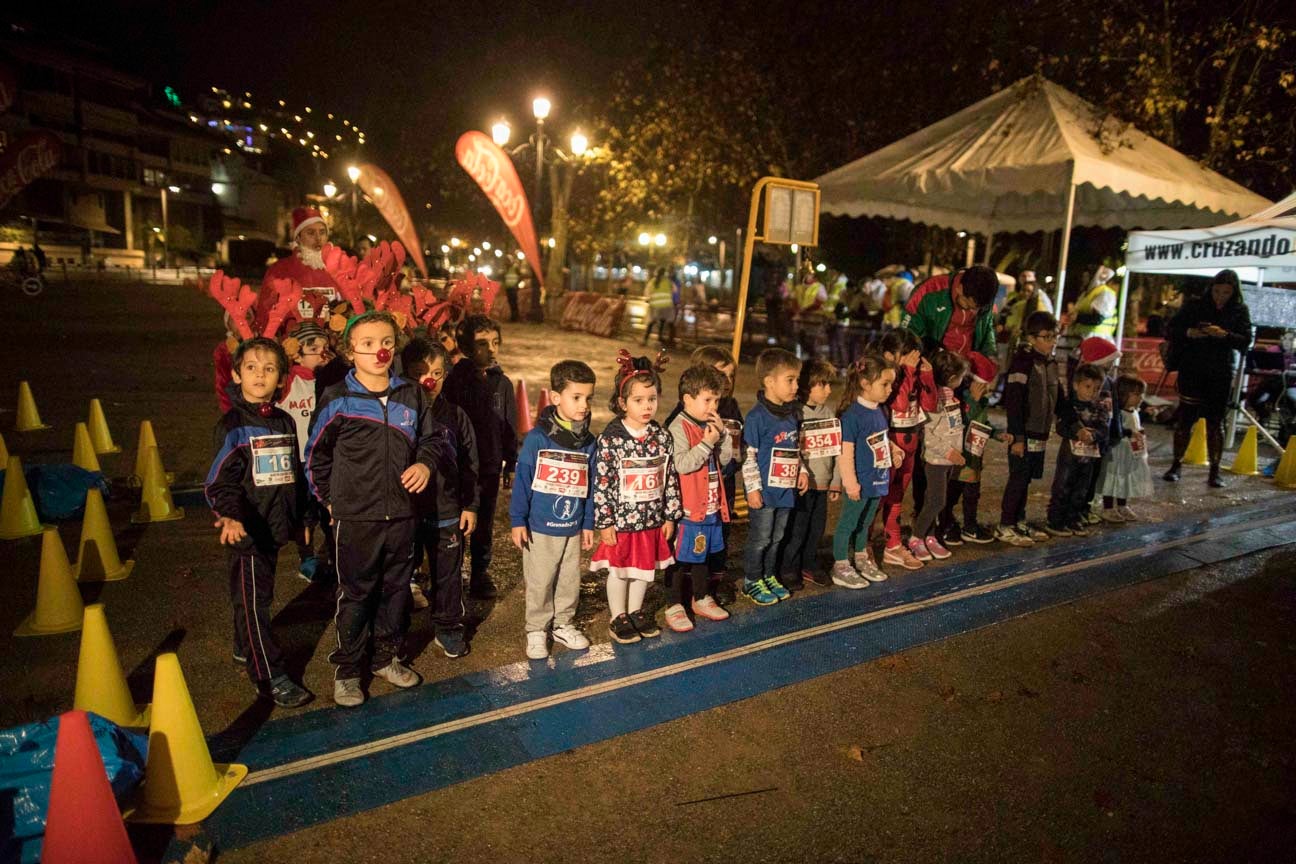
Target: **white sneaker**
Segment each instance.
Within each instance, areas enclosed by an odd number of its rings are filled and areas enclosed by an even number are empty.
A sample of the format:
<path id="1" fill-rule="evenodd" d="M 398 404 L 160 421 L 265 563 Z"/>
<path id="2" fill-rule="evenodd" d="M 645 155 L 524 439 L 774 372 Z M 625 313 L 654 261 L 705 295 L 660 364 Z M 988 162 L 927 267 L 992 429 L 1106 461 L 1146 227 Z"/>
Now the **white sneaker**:
<path id="1" fill-rule="evenodd" d="M 1126 521 L 1124 515 L 1120 512 L 1118 508 L 1102 508 L 1100 517 L 1104 522 L 1113 523 L 1121 523 Z"/>
<path id="2" fill-rule="evenodd" d="M 540 631 L 531 631 L 527 632 L 527 636 L 526 655 L 528 659 L 539 660 L 547 659 L 549 656 L 549 651 L 546 632 L 542 630 Z"/>
<path id="3" fill-rule="evenodd" d="M 335 679 L 334 686 L 333 699 L 336 704 L 343 707 L 357 707 L 363 704 L 365 700 L 365 696 L 361 688 L 359 678 L 350 678 L 346 679 Z"/>
<path id="4" fill-rule="evenodd" d="M 590 647 L 590 642 L 580 629 L 571 624 L 553 627 L 552 636 L 554 641 L 572 650 L 584 650 Z"/>
<path id="5" fill-rule="evenodd" d="M 374 678 L 381 678 L 396 687 L 402 689 L 409 689 L 421 683 L 421 677 L 397 658 L 393 658 L 387 665 L 373 672 Z"/>
<path id="6" fill-rule="evenodd" d="M 1140 516 L 1127 505 L 1122 505 L 1116 508 L 1118 513 L 1120 514 L 1125 521 L 1140 521 Z"/>
<path id="7" fill-rule="evenodd" d="M 836 561 L 833 566 L 831 573 L 831 579 L 832 583 L 841 587 L 853 590 L 857 590 L 867 588 L 869 584 L 867 580 L 861 577 L 848 561 Z"/>

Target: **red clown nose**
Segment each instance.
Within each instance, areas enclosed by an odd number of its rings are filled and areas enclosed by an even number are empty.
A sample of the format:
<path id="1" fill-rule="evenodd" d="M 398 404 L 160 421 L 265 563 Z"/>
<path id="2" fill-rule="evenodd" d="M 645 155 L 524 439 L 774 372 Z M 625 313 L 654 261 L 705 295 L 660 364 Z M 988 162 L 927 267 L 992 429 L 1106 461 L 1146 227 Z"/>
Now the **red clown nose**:
<path id="1" fill-rule="evenodd" d="M 421 387 L 429 394 L 435 394 L 439 387 L 440 382 L 431 378 L 420 381 Z"/>
<path id="2" fill-rule="evenodd" d="M 375 357 L 378 363 L 384 364 L 390 362 L 392 359 L 392 352 L 386 348 L 381 348 L 376 352 Z"/>
<path id="3" fill-rule="evenodd" d="M 270 417 L 273 412 L 273 406 L 269 403 L 261 403 L 258 407 L 258 412 L 261 417 L 266 418 Z"/>

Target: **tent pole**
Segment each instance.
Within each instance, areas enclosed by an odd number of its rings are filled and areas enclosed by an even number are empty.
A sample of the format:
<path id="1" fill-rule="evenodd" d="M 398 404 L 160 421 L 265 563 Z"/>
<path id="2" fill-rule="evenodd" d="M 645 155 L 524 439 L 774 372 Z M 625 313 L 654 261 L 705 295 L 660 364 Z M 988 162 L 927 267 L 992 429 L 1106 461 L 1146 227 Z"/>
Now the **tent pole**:
<path id="1" fill-rule="evenodd" d="M 1233 384 L 1233 390 L 1225 440 L 1225 448 L 1230 449 L 1234 446 L 1239 416 L 1242 411 L 1241 404 L 1242 392 L 1245 385 L 1246 371 L 1246 359 L 1247 351 L 1242 351 L 1239 360 L 1238 367 Z M 1263 288 L 1265 268 L 1259 267 L 1257 278 L 1257 288 Z"/>
<path id="2" fill-rule="evenodd" d="M 1056 280 L 1057 284 L 1055 294 L 1055 314 L 1060 318 L 1063 312 L 1063 299 L 1065 287 L 1065 278 L 1069 252 L 1070 238 L 1073 223 L 1076 188 L 1074 181 L 1074 165 L 1073 163 L 1071 180 L 1069 184 L 1066 214 L 1061 241 L 1061 249 Z"/>
<path id="3" fill-rule="evenodd" d="M 990 260 L 993 247 L 994 237 L 994 233 L 992 229 L 987 230 L 987 236 L 982 263 L 987 266 L 990 266 Z"/>
<path id="4" fill-rule="evenodd" d="M 1131 274 L 1128 268 L 1125 268 L 1125 272 L 1122 278 L 1118 307 L 1118 317 L 1117 328 L 1115 334 L 1115 343 L 1118 350 L 1121 348 L 1126 316 Z"/>

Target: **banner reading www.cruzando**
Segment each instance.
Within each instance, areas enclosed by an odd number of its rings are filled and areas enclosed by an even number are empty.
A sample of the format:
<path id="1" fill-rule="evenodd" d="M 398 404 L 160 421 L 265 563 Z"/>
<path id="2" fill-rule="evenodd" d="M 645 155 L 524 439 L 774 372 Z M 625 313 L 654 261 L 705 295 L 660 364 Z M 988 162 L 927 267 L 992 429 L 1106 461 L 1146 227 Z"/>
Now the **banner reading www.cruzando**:
<path id="1" fill-rule="evenodd" d="M 1235 223 L 1214 229 L 1189 229 L 1178 231 L 1136 231 L 1130 233 L 1125 265 L 1133 272 L 1157 272 L 1199 268 L 1213 270 L 1232 268 L 1262 267 L 1267 270 L 1296 267 L 1296 229 L 1274 224 L 1240 225 Z"/>
<path id="2" fill-rule="evenodd" d="M 535 278 L 542 283 L 543 266 L 540 257 L 531 213 L 523 186 L 510 158 L 491 138 L 478 131 L 470 131 L 463 134 L 456 143 L 456 158 L 463 169 L 477 182 L 496 209 L 530 263 Z"/>
<path id="3" fill-rule="evenodd" d="M 426 277 L 427 273 L 421 246 L 414 225 L 402 196 L 389 175 L 377 166 L 368 163 L 361 165 L 357 183 L 377 208 L 403 245 L 420 272 Z"/>

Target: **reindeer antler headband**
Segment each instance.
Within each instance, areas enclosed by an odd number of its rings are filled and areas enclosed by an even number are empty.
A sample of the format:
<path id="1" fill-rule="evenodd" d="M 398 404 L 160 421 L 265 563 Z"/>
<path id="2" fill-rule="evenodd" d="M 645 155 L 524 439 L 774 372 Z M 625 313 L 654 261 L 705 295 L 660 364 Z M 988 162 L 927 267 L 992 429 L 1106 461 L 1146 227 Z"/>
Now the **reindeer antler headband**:
<path id="1" fill-rule="evenodd" d="M 625 349 L 621 349 L 617 356 L 617 362 L 620 367 L 617 376 L 617 395 L 623 397 L 630 382 L 643 378 L 651 378 L 654 373 L 661 375 L 669 361 L 668 353 L 660 349 L 655 359 L 651 360 L 647 357 L 634 357 Z"/>

